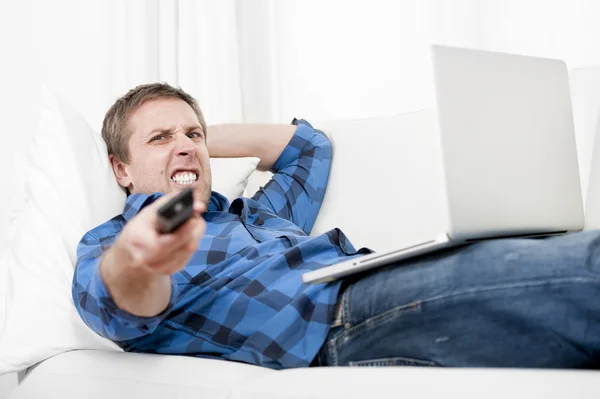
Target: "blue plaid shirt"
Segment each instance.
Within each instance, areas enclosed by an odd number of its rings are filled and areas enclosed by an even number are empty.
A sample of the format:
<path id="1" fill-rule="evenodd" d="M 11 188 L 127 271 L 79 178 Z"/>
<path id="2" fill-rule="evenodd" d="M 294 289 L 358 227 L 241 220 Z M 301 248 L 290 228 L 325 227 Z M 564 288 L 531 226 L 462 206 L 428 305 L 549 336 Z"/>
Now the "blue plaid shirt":
<path id="1" fill-rule="evenodd" d="M 326 136 L 303 121 L 298 127 L 295 134 L 274 165 L 272 180 L 251 198 L 238 198 L 231 203 L 220 194 L 213 192 L 204 216 L 207 223 L 206 232 L 196 252 L 184 269 L 172 275 L 172 296 L 167 309 L 155 317 L 138 317 L 118 308 L 107 291 L 98 271 L 102 254 L 116 239 L 126 223 L 143 208 L 162 194 L 135 194 L 129 196 L 123 213 L 87 233 L 80 242 L 77 253 L 78 259 L 73 281 L 72 294 L 79 315 L 90 328 L 102 336 L 115 342 L 126 351 L 178 354 L 233 360 L 277 369 L 308 366 L 323 344 L 331 324 L 340 283 L 309 285 L 301 283 L 301 274 L 339 261 L 368 250 L 357 251 L 338 228 L 316 237 L 309 237 L 325 193 L 332 159 L 332 147 Z"/>

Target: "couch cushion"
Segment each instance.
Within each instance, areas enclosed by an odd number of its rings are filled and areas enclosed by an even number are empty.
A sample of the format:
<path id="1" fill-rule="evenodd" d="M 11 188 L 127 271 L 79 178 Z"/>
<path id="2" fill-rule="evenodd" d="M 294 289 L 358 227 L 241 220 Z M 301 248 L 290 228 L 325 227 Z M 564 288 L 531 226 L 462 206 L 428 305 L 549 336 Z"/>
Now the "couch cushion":
<path id="1" fill-rule="evenodd" d="M 235 385 L 276 371 L 265 368 L 226 361 L 179 356 L 173 356 L 88 350 L 77 350 L 55 356 L 31 368 L 11 398 L 43 398 L 47 397 L 68 399 L 93 398 L 109 399 L 126 398 L 194 398 L 203 397 L 212 398 L 227 397 L 226 393 Z"/>
<path id="2" fill-rule="evenodd" d="M 42 398 L 46 397 L 99 399 L 140 398 L 227 398 L 246 399 L 323 398 L 355 398 L 412 396 L 422 399 L 448 397 L 466 399 L 505 399 L 510 398 L 545 399 L 572 398 L 583 399 L 600 397 L 600 376 L 596 371 L 539 370 L 393 367 L 375 368 L 310 368 L 279 371 L 227 361 L 176 356 L 79 350 L 61 354 L 47 360 L 30 370 L 22 383 L 10 399 Z"/>
<path id="3" fill-rule="evenodd" d="M 406 397 L 424 399 L 452 398 L 471 399 L 506 399 L 513 398 L 542 399 L 575 398 L 579 399 L 600 397 L 600 375 L 593 371 L 564 371 L 497 369 L 450 369 L 406 367 L 387 368 L 331 368 L 286 370 L 260 376 L 245 382 L 235 388 L 232 397 L 245 399 L 324 398 L 334 399 L 392 398 Z"/>

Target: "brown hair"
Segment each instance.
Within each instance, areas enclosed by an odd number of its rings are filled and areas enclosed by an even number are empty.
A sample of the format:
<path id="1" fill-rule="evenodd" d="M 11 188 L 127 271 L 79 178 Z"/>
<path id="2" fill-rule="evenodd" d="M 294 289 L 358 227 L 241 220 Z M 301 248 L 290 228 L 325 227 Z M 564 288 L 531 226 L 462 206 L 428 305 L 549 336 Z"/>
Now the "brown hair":
<path id="1" fill-rule="evenodd" d="M 129 162 L 129 152 L 128 143 L 131 133 L 128 129 L 128 119 L 133 112 L 148 101 L 164 98 L 176 98 L 184 101 L 191 106 L 195 113 L 205 134 L 207 133 L 206 124 L 201 110 L 196 99 L 184 91 L 180 88 L 176 88 L 166 83 L 152 83 L 150 84 L 140 85 L 131 90 L 123 96 L 117 99 L 107 112 L 103 121 L 102 136 L 107 146 L 108 154 L 114 155 L 121 161 L 125 163 Z"/>

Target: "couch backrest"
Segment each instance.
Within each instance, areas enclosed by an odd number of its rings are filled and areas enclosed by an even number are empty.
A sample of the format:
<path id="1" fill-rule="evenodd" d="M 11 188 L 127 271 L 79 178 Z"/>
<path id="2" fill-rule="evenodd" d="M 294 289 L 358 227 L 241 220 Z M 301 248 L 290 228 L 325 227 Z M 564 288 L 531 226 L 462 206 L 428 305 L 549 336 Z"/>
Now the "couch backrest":
<path id="1" fill-rule="evenodd" d="M 600 229 L 600 67 L 591 67 L 587 68 L 575 69 L 571 71 L 571 84 L 576 131 L 577 132 L 580 169 L 582 177 L 582 188 L 585 204 L 586 230 L 593 229 Z"/>
<path id="2" fill-rule="evenodd" d="M 580 174 L 583 198 L 585 203 L 587 203 L 587 195 L 592 165 L 592 155 L 598 132 L 597 129 L 598 120 L 600 113 L 600 67 L 577 68 L 570 71 L 570 80 L 574 119 L 578 153 Z M 600 165 L 595 165 L 596 169 Z"/>

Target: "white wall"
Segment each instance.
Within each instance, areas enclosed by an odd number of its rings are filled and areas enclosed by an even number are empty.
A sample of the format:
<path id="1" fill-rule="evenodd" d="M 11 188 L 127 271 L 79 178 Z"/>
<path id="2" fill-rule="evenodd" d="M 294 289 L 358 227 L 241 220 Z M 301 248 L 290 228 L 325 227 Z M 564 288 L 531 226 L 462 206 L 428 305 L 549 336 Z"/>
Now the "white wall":
<path id="1" fill-rule="evenodd" d="M 6 212 L 12 196 L 17 204 L 22 197 L 23 187 L 19 174 L 22 169 L 30 133 L 37 128 L 37 123 L 40 83 L 45 83 L 73 105 L 87 120 L 95 130 L 99 131 L 105 112 L 114 100 L 138 84 L 157 81 L 179 84 L 199 99 L 210 123 L 241 122 L 241 102 L 235 24 L 234 0 L 210 1 L 180 0 L 176 2 L 169 0 L 54 0 L 13 0 L 0 2 L 0 88 L 0 120 L 3 125 L 0 150 L 0 170 L 11 191 L 0 196 L 0 237 L 4 237 L 7 231 Z"/>
<path id="2" fill-rule="evenodd" d="M 99 129 L 105 111 L 115 96 L 114 92 L 128 84 L 126 55 L 118 44 L 122 33 L 114 24 L 114 20 L 126 12 L 124 4 L 115 0 L 105 3 L 115 7 L 110 8 L 98 2 L 82 2 L 74 0 L 64 0 L 49 2 L 37 0 L 0 1 L 0 50 L 2 54 L 0 65 L 0 118 L 2 125 L 0 153 L 0 165 L 3 181 L 9 181 L 10 191 L 0 196 L 1 218 L 4 222 L 9 198 L 16 192 L 21 193 L 23 189 L 22 170 L 30 133 L 37 129 L 37 124 L 40 82 L 44 81 L 72 103 L 95 128 Z M 7 227 L 3 222 L 0 226 L 0 233 L 3 237 Z M 109 24 L 114 27 L 107 30 Z"/>
<path id="3" fill-rule="evenodd" d="M 269 82 L 270 110 L 260 115 L 268 120 L 284 123 L 298 116 L 320 121 L 394 114 L 431 107 L 432 101 L 426 46 L 434 43 L 537 56 L 564 59 L 569 69 L 600 65 L 600 2 L 592 0 L 480 0 L 372 1 L 306 0 L 277 2 L 272 13 L 278 17 L 270 31 L 274 33 L 274 58 L 267 65 L 276 82 Z M 596 106 L 588 106 L 589 95 L 582 96 L 581 80 L 576 75 L 571 85 L 577 102 L 573 104 L 582 189 L 586 195 L 596 118 Z"/>
<path id="4" fill-rule="evenodd" d="M 445 1 L 437 0 L 412 0 L 402 1 L 374 0 L 369 2 L 336 0 L 330 1 L 307 0 L 300 2 L 277 2 L 277 31 L 279 72 L 279 108 L 275 121 L 286 122 L 297 116 L 309 117 L 315 120 L 327 120 L 387 115 L 426 108 L 432 105 L 431 93 L 427 89 L 429 82 L 427 45 L 432 42 L 471 47 L 476 45 L 476 9 L 474 0 Z"/>
<path id="5" fill-rule="evenodd" d="M 513 0 L 479 0 L 478 5 L 478 16 L 479 46 L 491 50 L 538 56 L 564 59 L 569 68 L 573 68 L 600 64 L 600 49 L 598 45 L 600 38 L 600 25 L 598 21 L 600 14 L 600 3 L 594 0 L 529 0 L 525 1 Z"/>
<path id="6" fill-rule="evenodd" d="M 600 2 L 593 0 L 526 0 L 481 0 L 477 3 L 478 47 L 483 49 L 544 57 L 563 59 L 571 71 L 571 87 L 573 94 L 574 118 L 582 188 L 585 197 L 587 190 L 592 151 L 596 128 L 599 97 L 600 84 L 597 69 L 594 71 L 590 66 L 600 67 Z"/>

